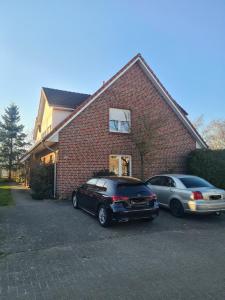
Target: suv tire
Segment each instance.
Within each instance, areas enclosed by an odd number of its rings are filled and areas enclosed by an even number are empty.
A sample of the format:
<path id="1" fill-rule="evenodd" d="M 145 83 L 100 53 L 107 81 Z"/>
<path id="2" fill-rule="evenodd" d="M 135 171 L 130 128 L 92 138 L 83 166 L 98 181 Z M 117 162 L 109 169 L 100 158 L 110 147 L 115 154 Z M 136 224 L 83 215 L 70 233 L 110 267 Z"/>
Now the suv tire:
<path id="1" fill-rule="evenodd" d="M 103 205 L 101 205 L 98 210 L 98 220 L 101 226 L 105 227 L 109 227 L 111 225 L 112 219 L 110 211 Z"/>
<path id="2" fill-rule="evenodd" d="M 77 193 L 73 193 L 72 198 L 72 203 L 74 208 L 77 209 L 79 208 L 78 201 L 76 194 Z"/>

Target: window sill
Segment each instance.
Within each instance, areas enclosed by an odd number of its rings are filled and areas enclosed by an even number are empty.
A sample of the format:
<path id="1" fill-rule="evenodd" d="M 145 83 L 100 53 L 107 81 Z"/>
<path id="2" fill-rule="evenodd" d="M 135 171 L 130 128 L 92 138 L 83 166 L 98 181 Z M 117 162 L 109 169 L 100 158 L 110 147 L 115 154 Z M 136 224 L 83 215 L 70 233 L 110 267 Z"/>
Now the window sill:
<path id="1" fill-rule="evenodd" d="M 132 132 L 128 132 L 114 131 L 109 131 L 110 134 L 125 134 L 126 135 L 131 133 Z"/>

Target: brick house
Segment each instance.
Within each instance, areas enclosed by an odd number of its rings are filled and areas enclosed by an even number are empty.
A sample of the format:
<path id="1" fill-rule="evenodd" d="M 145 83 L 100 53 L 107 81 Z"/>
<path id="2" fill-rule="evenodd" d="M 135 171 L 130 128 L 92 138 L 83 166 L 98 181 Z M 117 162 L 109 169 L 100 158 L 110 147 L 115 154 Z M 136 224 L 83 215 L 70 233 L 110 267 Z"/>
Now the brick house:
<path id="1" fill-rule="evenodd" d="M 106 168 L 111 170 L 120 175 L 126 175 L 140 178 L 142 171 L 145 178 L 163 172 L 185 172 L 185 159 L 189 152 L 197 148 L 207 148 L 206 144 L 187 118 L 187 114 L 172 98 L 142 57 L 139 53 L 92 95 L 74 93 L 51 89 L 42 88 L 39 109 L 34 131 L 35 144 L 22 159 L 29 170 L 36 161 L 41 161 L 46 163 L 50 162 L 55 164 L 55 192 L 57 197 L 64 198 L 70 196 L 72 190 L 92 176 L 93 172 Z M 163 124 L 157 128 L 160 135 L 158 147 L 152 149 L 144 158 L 144 170 L 141 170 L 140 152 L 134 139 L 134 131 L 139 138 L 145 134 L 144 128 L 139 127 L 143 118 Z"/>

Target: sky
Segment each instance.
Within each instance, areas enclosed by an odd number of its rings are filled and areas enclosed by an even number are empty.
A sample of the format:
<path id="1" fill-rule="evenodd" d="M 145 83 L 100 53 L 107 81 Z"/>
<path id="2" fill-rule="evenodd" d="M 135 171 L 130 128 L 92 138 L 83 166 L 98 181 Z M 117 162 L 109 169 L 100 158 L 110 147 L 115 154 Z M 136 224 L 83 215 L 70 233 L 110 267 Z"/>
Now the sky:
<path id="1" fill-rule="evenodd" d="M 0 116 L 9 104 L 13 102 L 19 106 L 21 117 L 21 121 L 25 126 L 26 130 L 32 130 L 37 112 L 40 96 L 40 91 L 42 86 L 84 93 L 93 93 L 108 79 L 112 76 L 136 54 L 141 53 L 144 58 L 173 97 L 189 114 L 189 119 L 194 120 L 203 113 L 206 122 L 215 119 L 225 119 L 225 0 L 219 0 L 135 0 L 91 1 L 23 0 L 0 0 Z"/>

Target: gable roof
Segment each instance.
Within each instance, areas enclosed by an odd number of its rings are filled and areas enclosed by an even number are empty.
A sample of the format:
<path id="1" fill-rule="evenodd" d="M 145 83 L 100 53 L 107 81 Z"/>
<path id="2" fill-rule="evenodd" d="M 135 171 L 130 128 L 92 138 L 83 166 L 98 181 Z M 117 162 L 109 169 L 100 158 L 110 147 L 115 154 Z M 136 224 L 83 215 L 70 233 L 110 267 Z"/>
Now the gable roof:
<path id="1" fill-rule="evenodd" d="M 118 79 L 136 63 L 138 63 L 149 79 L 154 85 L 157 89 L 163 98 L 173 110 L 180 120 L 184 125 L 190 133 L 203 148 L 208 148 L 206 143 L 192 124 L 187 117 L 187 113 L 183 110 L 177 102 L 171 97 L 169 93 L 162 84 L 148 65 L 140 54 L 135 55 L 129 62 L 112 77 L 99 88 L 96 92 L 85 99 L 77 106 L 69 116 L 60 123 L 49 133 L 40 141 L 31 148 L 20 160 L 26 160 L 27 157 L 29 157 L 30 153 L 41 144 L 48 140 L 56 142 L 58 139 L 58 133 L 89 106 L 93 102 L 106 90 Z"/>
<path id="2" fill-rule="evenodd" d="M 43 90 L 49 105 L 52 106 L 67 108 L 73 109 L 80 105 L 83 101 L 87 99 L 90 95 L 88 94 L 79 93 L 61 90 L 43 87 L 42 86 L 42 90 Z"/>
<path id="3" fill-rule="evenodd" d="M 185 111 L 171 96 L 148 65 L 140 54 L 138 54 L 130 60 L 127 64 L 112 77 L 99 88 L 95 93 L 90 96 L 85 100 L 64 120 L 53 129 L 49 134 L 45 136 L 44 141 L 51 137 L 55 137 L 58 133 L 60 131 L 66 126 L 74 119 L 94 101 L 107 89 L 118 79 L 136 63 L 140 63 L 139 64 L 151 82 L 152 82 L 163 98 L 173 110 L 176 114 L 180 120 L 188 130 L 190 133 L 203 148 L 208 148 L 208 146 L 192 124 L 187 117 L 187 113 Z"/>

